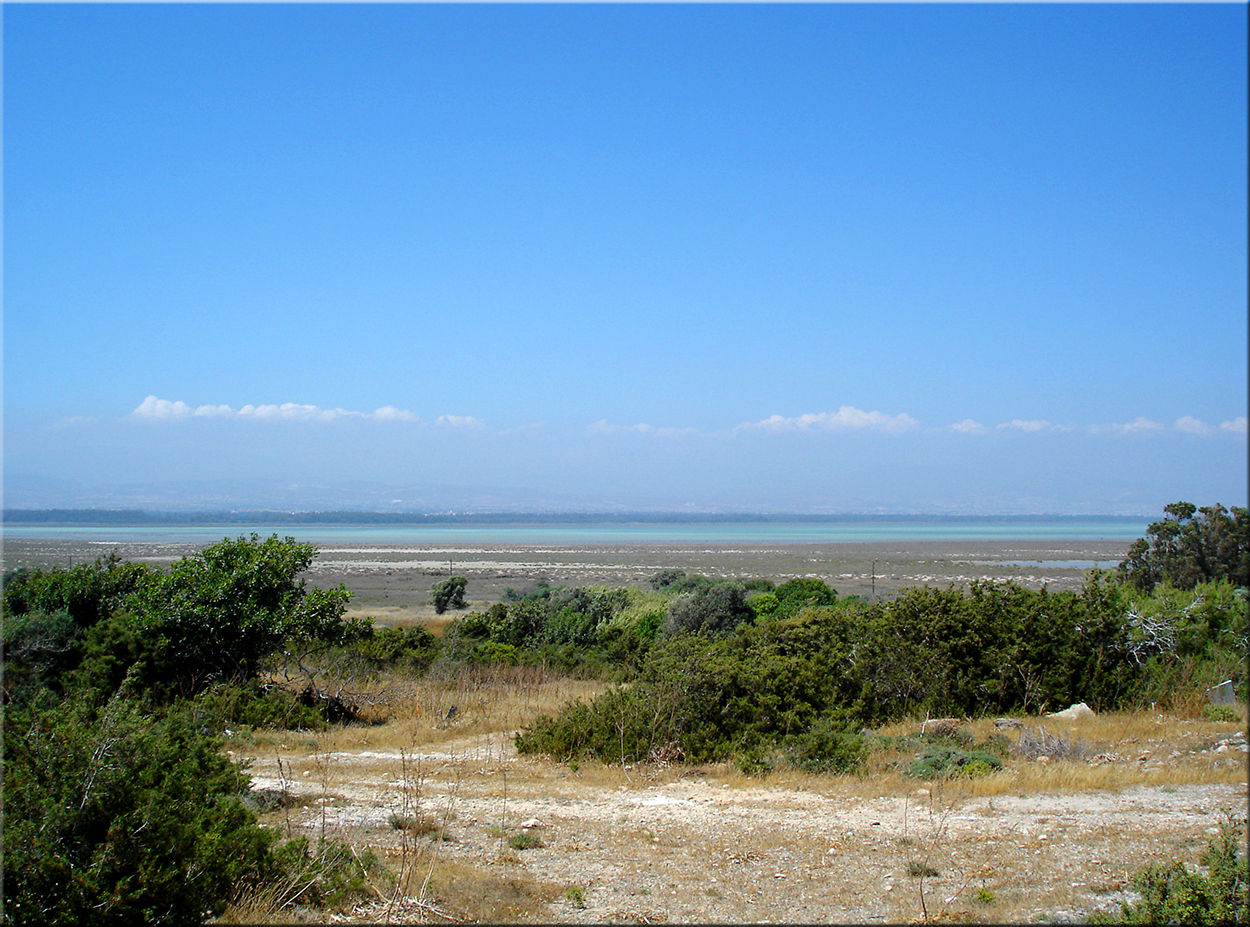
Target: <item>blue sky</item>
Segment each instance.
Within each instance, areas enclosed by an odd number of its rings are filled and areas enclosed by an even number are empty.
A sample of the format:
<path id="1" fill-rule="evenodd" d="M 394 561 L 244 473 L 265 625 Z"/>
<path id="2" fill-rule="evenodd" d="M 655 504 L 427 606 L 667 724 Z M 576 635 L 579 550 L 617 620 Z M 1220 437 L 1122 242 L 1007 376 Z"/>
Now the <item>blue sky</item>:
<path id="1" fill-rule="evenodd" d="M 1026 512 L 1157 514 L 1167 502 L 1247 504 L 1247 7 L 1243 5 L 4 5 L 4 504 L 226 504 L 343 507 Z"/>

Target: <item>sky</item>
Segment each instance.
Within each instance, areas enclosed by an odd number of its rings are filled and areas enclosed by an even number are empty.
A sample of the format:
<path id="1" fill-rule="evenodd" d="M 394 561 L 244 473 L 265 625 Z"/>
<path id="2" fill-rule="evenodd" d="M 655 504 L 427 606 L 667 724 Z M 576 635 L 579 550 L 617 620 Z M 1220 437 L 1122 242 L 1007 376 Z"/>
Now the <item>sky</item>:
<path id="1" fill-rule="evenodd" d="M 3 4 L 3 457 L 5 506 L 367 508 L 371 509 L 1159 514 L 1166 503 L 1247 505 L 1247 8 L 1245 4 L 695 4 L 387 4 Z"/>

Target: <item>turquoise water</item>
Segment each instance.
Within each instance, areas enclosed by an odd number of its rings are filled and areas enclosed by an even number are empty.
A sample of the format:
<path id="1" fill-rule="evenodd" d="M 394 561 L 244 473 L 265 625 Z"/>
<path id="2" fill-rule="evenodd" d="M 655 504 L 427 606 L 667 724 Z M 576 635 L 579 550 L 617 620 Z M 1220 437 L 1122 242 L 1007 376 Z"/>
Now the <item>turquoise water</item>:
<path id="1" fill-rule="evenodd" d="M 552 524 L 319 526 L 315 525 L 223 526 L 63 527 L 32 525 L 4 525 L 3 536 L 15 539 L 40 539 L 108 543 L 210 543 L 255 532 L 263 538 L 273 534 L 312 543 L 356 544 L 433 545 L 450 543 L 517 544 L 560 546 L 655 544 L 813 543 L 886 541 L 1087 540 L 1131 541 L 1144 536 L 1149 522 L 1132 522 L 918 522 L 744 523 Z"/>

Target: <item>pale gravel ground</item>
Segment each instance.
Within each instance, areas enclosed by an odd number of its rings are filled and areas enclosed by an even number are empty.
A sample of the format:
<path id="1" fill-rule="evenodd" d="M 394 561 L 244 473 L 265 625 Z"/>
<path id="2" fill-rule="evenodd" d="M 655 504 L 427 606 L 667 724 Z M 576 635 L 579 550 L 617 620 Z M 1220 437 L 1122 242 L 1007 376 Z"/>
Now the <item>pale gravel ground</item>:
<path id="1" fill-rule="evenodd" d="M 539 883 L 584 889 L 585 909 L 558 898 L 539 920 L 546 922 L 896 923 L 920 918 L 920 883 L 905 872 L 909 860 L 925 860 L 942 874 L 925 882 L 930 917 L 955 895 L 948 908 L 987 920 L 1077 919 L 1120 902 L 1127 877 L 1144 862 L 1163 857 L 1194 858 L 1225 812 L 1246 812 L 1246 784 L 1136 786 L 1117 793 L 1102 791 L 963 797 L 939 784 L 903 797 L 865 797 L 862 785 L 812 777 L 757 785 L 725 782 L 717 770 L 626 768 L 613 777 L 578 775 L 562 765 L 517 755 L 508 737 L 496 734 L 445 744 L 437 753 L 408 753 L 408 776 L 398 753 L 368 750 L 291 759 L 281 775 L 275 757 L 257 756 L 251 768 L 255 788 L 288 789 L 309 799 L 309 806 L 276 813 L 298 832 L 326 834 L 383 852 L 399 843 L 388 817 L 404 809 L 404 786 L 420 785 L 419 807 L 438 817 L 451 810 L 450 834 L 440 852 L 499 873 L 522 871 Z M 499 833 L 518 834 L 525 822 L 534 822 L 545 847 L 516 853 L 503 848 Z M 977 907 L 972 894 L 982 885 L 995 893 L 1000 907 Z M 1234 751 L 1212 761 L 1245 766 L 1245 753 Z M 359 915 L 368 920 L 378 912 L 365 906 Z"/>

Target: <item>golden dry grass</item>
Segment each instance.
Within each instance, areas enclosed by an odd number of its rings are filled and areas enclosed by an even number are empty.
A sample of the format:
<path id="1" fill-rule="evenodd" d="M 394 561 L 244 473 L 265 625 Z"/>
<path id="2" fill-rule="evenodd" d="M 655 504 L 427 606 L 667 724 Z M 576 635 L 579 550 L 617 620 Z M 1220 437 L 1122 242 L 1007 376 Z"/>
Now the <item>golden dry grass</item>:
<path id="1" fill-rule="evenodd" d="M 981 777 L 928 782 L 909 777 L 900 769 L 916 756 L 912 747 L 875 752 L 865 775 L 828 776 L 783 769 L 752 778 L 725 764 L 697 767 L 584 763 L 502 762 L 512 732 L 574 699 L 590 700 L 607 686 L 536 668 L 497 667 L 378 682 L 389 694 L 370 708 L 370 722 L 321 732 L 255 732 L 252 755 L 283 755 L 292 773 L 330 797 L 351 779 L 394 783 L 395 755 L 429 756 L 432 748 L 455 758 L 449 766 L 405 766 L 402 793 L 407 804 L 395 811 L 463 833 L 471 824 L 458 821 L 448 776 L 485 775 L 475 788 L 499 805 L 472 827 L 496 834 L 472 856 L 450 850 L 434 827 L 352 837 L 359 852 L 374 851 L 392 875 L 376 880 L 373 900 L 350 913 L 358 920 L 544 921 L 554 910 L 577 916 L 568 888 L 535 874 L 526 853 L 508 850 L 507 839 L 518 832 L 506 801 L 521 793 L 592 801 L 596 795 L 657 789 L 704 779 L 732 792 L 773 789 L 777 802 L 804 791 L 854 804 L 902 800 L 908 807 L 905 823 L 870 851 L 857 837 L 785 830 L 753 832 L 746 843 L 681 826 L 654 833 L 646 826 L 620 827 L 611 835 L 623 856 L 646 850 L 657 860 L 673 858 L 717 878 L 708 897 L 749 906 L 760 880 L 773 881 L 776 860 L 786 859 L 796 897 L 829 897 L 850 859 L 874 860 L 895 877 L 891 918 L 996 923 L 1028 920 L 1043 897 L 1049 910 L 1080 910 L 1092 892 L 1114 892 L 1148 857 L 1126 849 L 1126 836 L 1115 828 L 1090 834 L 1090 874 L 1070 883 L 1054 879 L 1053 846 L 1036 831 L 980 839 L 952 837 L 945 816 L 973 801 L 992 831 L 1002 828 L 992 809 L 996 797 L 1050 793 L 1115 792 L 1139 785 L 1159 787 L 1247 783 L 1245 755 L 1200 752 L 1244 725 L 1153 712 L 1108 714 L 1074 721 L 1033 717 L 1019 720 L 1081 746 L 1080 755 L 1039 762 L 1012 754 L 1002 771 Z M 226 923 L 278 923 L 284 912 L 266 911 L 273 898 L 244 898 L 221 919 Z M 967 721 L 962 727 L 977 743 L 997 732 L 992 718 Z M 640 887 L 635 909 L 621 910 L 619 920 L 661 909 L 661 898 L 648 898 Z M 884 727 L 878 733 L 895 736 L 919 732 L 923 719 L 912 717 Z M 936 870 L 940 875 L 915 879 L 907 872 L 918 865 Z M 441 789 L 423 795 L 426 775 L 442 778 Z M 583 853 L 586 847 L 555 844 L 546 852 Z M 282 827 L 282 812 L 273 812 L 270 823 Z M 445 716 L 452 703 L 459 709 L 452 720 Z M 490 758 L 475 752 L 492 743 Z M 375 752 L 379 758 L 343 755 Z"/>

